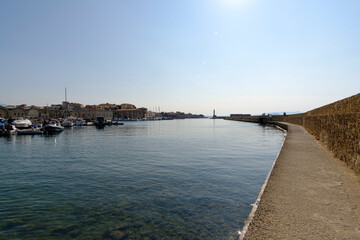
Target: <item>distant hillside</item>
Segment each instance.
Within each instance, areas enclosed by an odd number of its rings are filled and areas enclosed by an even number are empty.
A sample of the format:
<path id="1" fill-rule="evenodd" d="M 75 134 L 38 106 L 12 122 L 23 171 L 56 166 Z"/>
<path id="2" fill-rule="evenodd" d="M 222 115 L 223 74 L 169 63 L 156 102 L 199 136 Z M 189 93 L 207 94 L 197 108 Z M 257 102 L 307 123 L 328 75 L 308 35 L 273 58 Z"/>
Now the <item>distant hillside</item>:
<path id="1" fill-rule="evenodd" d="M 0 106 L 6 107 L 8 105 L 0 103 Z"/>

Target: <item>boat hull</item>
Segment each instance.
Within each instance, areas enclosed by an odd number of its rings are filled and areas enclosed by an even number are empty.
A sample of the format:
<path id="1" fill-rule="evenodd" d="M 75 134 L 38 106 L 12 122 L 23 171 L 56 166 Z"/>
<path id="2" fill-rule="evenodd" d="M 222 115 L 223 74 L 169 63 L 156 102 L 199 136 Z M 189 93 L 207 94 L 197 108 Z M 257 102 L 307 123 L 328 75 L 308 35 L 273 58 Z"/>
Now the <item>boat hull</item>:
<path id="1" fill-rule="evenodd" d="M 23 119 L 19 120 L 15 120 L 13 123 L 14 126 L 19 129 L 22 129 L 31 127 L 32 123 L 30 120 L 26 119 Z"/>
<path id="2" fill-rule="evenodd" d="M 75 125 L 71 122 L 65 122 L 64 124 L 63 122 L 63 127 L 72 127 Z"/>
<path id="3" fill-rule="evenodd" d="M 43 133 L 43 131 L 39 130 L 18 130 L 17 133 L 19 135 L 42 135 Z"/>
<path id="4" fill-rule="evenodd" d="M 49 134 L 54 133 L 59 133 L 63 131 L 64 131 L 64 127 L 60 126 L 44 126 L 43 128 L 45 132 Z"/>

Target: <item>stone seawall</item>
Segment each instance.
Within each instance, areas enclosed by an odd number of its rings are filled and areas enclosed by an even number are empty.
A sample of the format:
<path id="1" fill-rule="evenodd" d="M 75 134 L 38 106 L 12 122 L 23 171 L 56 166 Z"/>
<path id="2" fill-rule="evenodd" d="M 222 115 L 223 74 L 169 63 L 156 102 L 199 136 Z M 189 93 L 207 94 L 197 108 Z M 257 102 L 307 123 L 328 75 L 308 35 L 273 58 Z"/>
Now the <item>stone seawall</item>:
<path id="1" fill-rule="evenodd" d="M 273 121 L 280 122 L 287 122 L 301 125 L 322 142 L 333 152 L 336 157 L 343 161 L 356 172 L 360 174 L 360 94 L 358 94 L 353 96 L 324 106 L 302 114 L 283 116 L 273 116 L 270 118 L 262 116 L 247 116 L 227 118 L 227 119 L 232 120 L 251 122 L 265 123 Z"/>

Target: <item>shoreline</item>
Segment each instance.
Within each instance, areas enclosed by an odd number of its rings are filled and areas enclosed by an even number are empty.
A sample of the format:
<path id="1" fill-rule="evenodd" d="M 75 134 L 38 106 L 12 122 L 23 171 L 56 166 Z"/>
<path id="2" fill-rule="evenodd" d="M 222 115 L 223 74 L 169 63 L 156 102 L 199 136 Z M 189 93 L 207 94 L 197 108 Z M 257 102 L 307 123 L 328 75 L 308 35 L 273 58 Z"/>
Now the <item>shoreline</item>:
<path id="1" fill-rule="evenodd" d="M 278 128 L 284 132 L 284 136 L 282 144 L 280 150 L 275 159 L 271 167 L 263 184 L 256 199 L 255 203 L 252 204 L 252 208 L 249 214 L 241 231 L 239 231 L 239 236 L 238 240 L 242 240 L 244 239 L 250 225 L 254 218 L 256 212 L 260 203 L 265 189 L 267 185 L 274 168 L 279 157 L 281 150 L 283 147 L 287 137 L 287 126 L 286 124 L 278 123 L 275 122 L 271 124 L 274 125 Z"/>

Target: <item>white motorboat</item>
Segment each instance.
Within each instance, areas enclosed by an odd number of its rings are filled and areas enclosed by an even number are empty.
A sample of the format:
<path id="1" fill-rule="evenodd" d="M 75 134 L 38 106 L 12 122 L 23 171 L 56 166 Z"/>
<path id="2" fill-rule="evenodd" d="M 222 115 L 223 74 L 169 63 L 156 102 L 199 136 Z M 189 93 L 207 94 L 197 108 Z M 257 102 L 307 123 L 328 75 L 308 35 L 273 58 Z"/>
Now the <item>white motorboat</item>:
<path id="1" fill-rule="evenodd" d="M 12 123 L 15 127 L 21 129 L 26 128 L 30 128 L 32 124 L 32 122 L 30 120 L 26 119 L 16 119 L 18 120 L 14 120 Z"/>
<path id="2" fill-rule="evenodd" d="M 43 127 L 44 131 L 49 134 L 62 132 L 64 129 L 63 125 L 62 127 L 59 121 L 57 120 L 52 120 L 44 126 Z"/>

